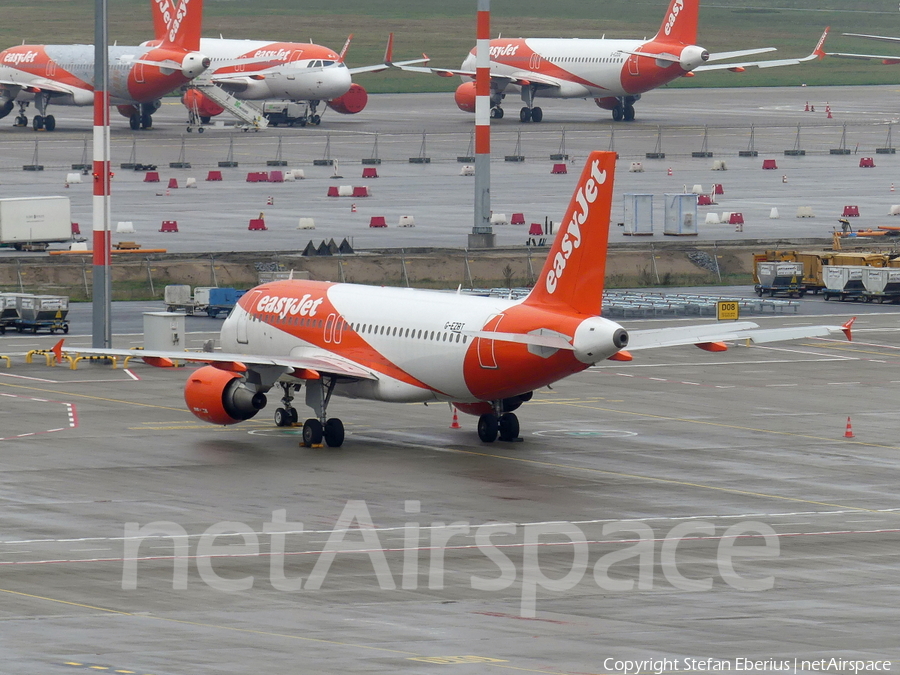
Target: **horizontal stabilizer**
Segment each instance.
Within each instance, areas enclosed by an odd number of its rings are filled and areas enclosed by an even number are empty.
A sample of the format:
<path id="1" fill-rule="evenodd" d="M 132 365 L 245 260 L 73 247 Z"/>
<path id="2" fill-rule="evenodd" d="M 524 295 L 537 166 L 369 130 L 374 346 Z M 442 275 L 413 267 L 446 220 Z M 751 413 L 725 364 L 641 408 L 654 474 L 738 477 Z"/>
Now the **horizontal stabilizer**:
<path id="1" fill-rule="evenodd" d="M 505 333 L 486 331 L 463 331 L 464 335 L 477 338 L 522 344 L 533 346 L 574 351 L 574 346 L 568 341 L 562 337 L 551 335 L 542 335 L 511 333 Z"/>
<path id="2" fill-rule="evenodd" d="M 777 51 L 777 49 L 773 47 L 766 48 L 762 48 L 715 53 L 710 54 L 708 61 L 717 61 L 735 58 L 741 58 L 753 55 Z"/>
<path id="3" fill-rule="evenodd" d="M 825 336 L 844 331 L 846 326 L 803 326 L 763 329 L 753 322 L 736 322 L 693 326 L 629 331 L 628 351 L 634 351 L 644 349 L 668 347 L 682 345 L 697 345 L 738 340 L 749 340 L 755 344 Z"/>

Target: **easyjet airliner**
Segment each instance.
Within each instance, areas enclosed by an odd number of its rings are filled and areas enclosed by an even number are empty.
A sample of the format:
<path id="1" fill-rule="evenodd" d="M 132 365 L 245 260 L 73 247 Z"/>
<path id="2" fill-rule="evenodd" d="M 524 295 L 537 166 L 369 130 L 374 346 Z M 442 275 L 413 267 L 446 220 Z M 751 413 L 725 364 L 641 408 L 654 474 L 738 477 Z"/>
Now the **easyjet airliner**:
<path id="1" fill-rule="evenodd" d="M 384 63 L 348 69 L 344 61 L 350 42 L 349 38 L 340 53 L 312 42 L 300 43 L 266 40 L 247 40 L 216 38 L 201 38 L 198 48 L 212 59 L 212 66 L 204 79 L 241 100 L 286 100 L 306 103 L 306 111 L 300 118 L 301 126 L 320 124 L 319 104 L 324 101 L 329 108 L 341 114 L 357 114 L 365 108 L 369 99 L 365 88 L 351 80 L 354 74 L 384 71 L 393 65 L 400 66 L 421 63 L 425 58 L 391 64 L 393 37 L 391 35 L 385 54 Z M 203 123 L 208 123 L 210 118 L 223 112 L 224 108 L 198 88 L 189 88 L 181 99 L 189 110 L 196 111 Z M 144 45 L 158 44 L 169 29 L 169 21 L 175 0 L 159 0 L 154 5 L 153 14 L 156 39 Z"/>
<path id="2" fill-rule="evenodd" d="M 537 98 L 580 99 L 593 98 L 597 106 L 611 111 L 614 120 L 632 121 L 635 116 L 634 104 L 646 93 L 681 77 L 714 70 L 742 71 L 749 67 L 767 68 L 797 64 L 825 56 L 822 49 L 828 29 L 823 34 L 813 53 L 803 58 L 740 62 L 731 60 L 776 50 L 768 48 L 712 53 L 696 44 L 700 0 L 671 0 L 659 30 L 652 39 L 616 39 L 498 38 L 490 41 L 491 71 L 491 117 L 497 119 L 504 117 L 502 105 L 508 91 L 519 91 L 524 104 L 519 113 L 520 122 L 542 122 L 543 110 L 534 104 Z M 463 83 L 456 91 L 455 98 L 458 108 L 475 113 L 475 52 L 473 48 L 460 69 L 444 69 L 416 66 L 397 66 L 404 70 L 435 74 L 446 77 L 461 76 Z"/>
<path id="3" fill-rule="evenodd" d="M 160 107 L 160 98 L 200 75 L 210 66 L 210 59 L 199 51 L 203 4 L 202 0 L 182 0 L 172 15 L 178 19 L 157 46 L 115 46 L 108 49 L 110 99 L 122 115 L 129 118 L 132 129 L 152 127 L 152 114 Z M 46 110 L 51 105 L 93 106 L 94 45 L 28 45 L 22 44 L 0 52 L 0 118 L 9 115 L 17 102 L 20 111 L 15 120 L 15 126 L 27 126 L 26 106 L 33 100 L 38 113 L 31 119 L 34 130 L 54 131 L 57 120 Z"/>
<path id="4" fill-rule="evenodd" d="M 221 331 L 222 353 L 140 352 L 144 361 L 157 366 L 171 366 L 174 359 L 208 363 L 189 375 L 183 396 L 191 413 L 212 424 L 229 425 L 254 417 L 267 403 L 266 393 L 277 386 L 282 391 L 281 404 L 274 413 L 278 427 L 300 422 L 293 400 L 301 387 L 313 415 L 303 423 L 303 444 L 339 446 L 345 441 L 341 419 L 327 415 L 335 396 L 401 403 L 445 401 L 478 418 L 478 436 L 485 442 L 516 440 L 520 426 L 514 411 L 532 398 L 532 392 L 607 359 L 629 361 L 633 350 L 693 344 L 709 351 L 724 351 L 726 340 L 746 339 L 761 342 L 827 335 L 842 330 L 850 337 L 850 325 L 763 329 L 750 322 L 628 331 L 617 323 L 600 316 L 616 153 L 592 152 L 587 161 L 566 214 L 534 289 L 524 299 L 511 300 L 415 289 L 399 289 L 317 281 L 287 280 L 264 284 L 246 293 L 226 320 Z M 131 349 L 78 350 L 83 354 L 136 356 Z"/>

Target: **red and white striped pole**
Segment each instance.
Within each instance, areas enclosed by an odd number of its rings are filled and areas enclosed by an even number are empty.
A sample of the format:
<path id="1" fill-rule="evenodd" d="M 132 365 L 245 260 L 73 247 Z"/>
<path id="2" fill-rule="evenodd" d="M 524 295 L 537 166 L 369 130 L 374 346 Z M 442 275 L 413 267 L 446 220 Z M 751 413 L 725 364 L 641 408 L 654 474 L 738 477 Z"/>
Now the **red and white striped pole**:
<path id="1" fill-rule="evenodd" d="M 490 196 L 490 113 L 491 107 L 490 94 L 491 90 L 490 75 L 490 0 L 477 0 L 476 73 L 475 152 L 475 202 L 474 225 L 469 245 L 481 247 L 493 247 L 494 237 L 490 220 L 491 211 Z"/>
<path id="2" fill-rule="evenodd" d="M 111 274 L 110 189 L 111 185 L 110 156 L 108 69 L 108 23 L 107 0 L 95 0 L 94 112 L 93 143 L 93 219 L 92 346 L 96 348 L 111 348 Z"/>

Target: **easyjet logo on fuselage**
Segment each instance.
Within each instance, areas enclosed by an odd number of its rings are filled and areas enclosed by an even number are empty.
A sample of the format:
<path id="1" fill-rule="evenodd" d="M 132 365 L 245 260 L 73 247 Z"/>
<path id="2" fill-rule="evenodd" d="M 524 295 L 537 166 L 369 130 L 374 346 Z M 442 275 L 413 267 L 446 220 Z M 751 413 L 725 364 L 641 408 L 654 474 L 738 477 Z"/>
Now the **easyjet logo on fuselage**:
<path id="1" fill-rule="evenodd" d="M 290 52 L 281 48 L 280 50 L 258 50 L 253 54 L 252 58 L 271 58 L 272 60 L 276 60 L 284 62 L 288 61 L 290 56 Z"/>
<path id="2" fill-rule="evenodd" d="M 26 63 L 34 63 L 40 53 L 30 50 L 26 52 L 16 52 L 8 53 L 3 59 L 3 63 L 9 63 L 14 65 L 18 65 Z"/>
<path id="3" fill-rule="evenodd" d="M 520 46 L 516 44 L 509 44 L 504 46 L 492 46 L 489 51 L 491 57 L 496 58 L 507 56 L 515 56 Z"/>
<path id="4" fill-rule="evenodd" d="M 670 35 L 678 16 L 684 5 L 684 0 L 676 0 L 669 15 L 664 31 L 667 36 Z"/>
<path id="5" fill-rule="evenodd" d="M 590 207 L 597 200 L 599 193 L 599 186 L 604 184 L 607 179 L 607 171 L 599 171 L 599 159 L 591 163 L 591 174 L 584 186 L 580 187 L 574 196 L 580 210 L 576 209 L 561 239 L 560 251 L 555 254 L 552 268 L 548 273 L 546 279 L 546 288 L 548 293 L 553 294 L 556 290 L 560 279 L 564 273 L 568 262 L 575 249 L 581 246 L 583 239 L 581 232 L 581 226 L 585 224 L 590 215 Z"/>
<path id="6" fill-rule="evenodd" d="M 315 316 L 317 308 L 324 302 L 323 298 L 312 299 L 311 294 L 305 294 L 301 298 L 272 296 L 265 295 L 259 301 L 256 307 L 256 311 L 262 313 L 270 313 L 277 314 L 282 320 L 289 314 L 295 316 Z"/>

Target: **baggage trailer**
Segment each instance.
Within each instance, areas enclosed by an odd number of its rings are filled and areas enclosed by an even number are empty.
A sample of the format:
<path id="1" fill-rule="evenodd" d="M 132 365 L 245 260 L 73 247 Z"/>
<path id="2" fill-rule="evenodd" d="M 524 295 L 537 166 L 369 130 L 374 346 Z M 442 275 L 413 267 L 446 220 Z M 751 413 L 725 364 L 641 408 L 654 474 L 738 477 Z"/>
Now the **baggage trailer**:
<path id="1" fill-rule="evenodd" d="M 37 333 L 45 329 L 52 334 L 58 331 L 68 333 L 69 325 L 66 319 L 68 311 L 69 298 L 65 296 L 14 294 L 6 294 L 3 313 L 5 315 L 0 324 L 0 333 L 5 333 L 7 329 L 14 328 L 18 333 L 28 332 Z M 9 307 L 11 299 L 15 300 L 16 316 L 9 315 Z"/>
<path id="2" fill-rule="evenodd" d="M 233 288 L 214 288 L 209 289 L 208 304 L 206 308 L 207 316 L 215 318 L 220 314 L 228 315 L 235 306 L 237 302 L 247 291 L 237 290 Z"/>
<path id="3" fill-rule="evenodd" d="M 72 229 L 70 201 L 68 197 L 50 197 L 8 198 L 0 199 L 0 246 L 11 246 L 17 250 L 38 251 L 45 251 L 51 243 L 64 243 L 72 240 Z"/>
<path id="4" fill-rule="evenodd" d="M 865 288 L 863 284 L 864 273 L 868 268 L 855 265 L 830 265 L 823 267 L 825 287 L 823 291 L 823 296 L 826 301 L 836 297 L 843 301 L 849 299 L 853 301 L 864 299 Z"/>
<path id="5" fill-rule="evenodd" d="M 782 294 L 792 297 L 802 297 L 806 292 L 806 288 L 803 283 L 804 273 L 804 264 L 799 262 L 757 262 L 757 277 L 759 281 L 755 287 L 755 291 L 760 298 L 766 293 L 771 297 Z"/>
<path id="6" fill-rule="evenodd" d="M 876 301 L 883 304 L 886 300 L 894 304 L 900 301 L 900 269 L 889 268 L 866 268 L 863 283 L 865 290 L 863 294 L 866 302 Z"/>
<path id="7" fill-rule="evenodd" d="M 239 291 L 233 288 L 205 287 L 195 287 L 192 294 L 190 285 L 167 285 L 165 289 L 164 299 L 167 311 L 172 312 L 182 310 L 188 315 L 194 315 L 195 313 L 206 312 L 208 316 L 215 318 L 220 314 L 228 314 L 236 304 L 238 300 L 246 291 Z"/>

